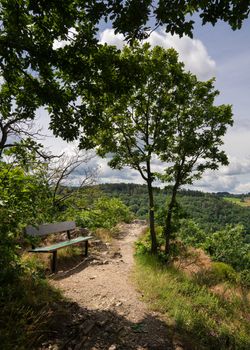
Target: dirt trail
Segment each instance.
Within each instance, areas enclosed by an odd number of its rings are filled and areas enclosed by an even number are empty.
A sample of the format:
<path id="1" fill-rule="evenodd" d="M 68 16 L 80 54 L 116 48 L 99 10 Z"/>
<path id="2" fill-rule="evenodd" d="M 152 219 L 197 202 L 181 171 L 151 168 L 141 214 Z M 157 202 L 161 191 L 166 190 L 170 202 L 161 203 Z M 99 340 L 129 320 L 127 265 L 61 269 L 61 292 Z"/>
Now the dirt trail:
<path id="1" fill-rule="evenodd" d="M 133 265 L 133 244 L 145 228 L 141 221 L 127 225 L 122 225 L 119 237 L 113 241 L 111 245 L 106 245 L 106 249 L 95 255 L 94 260 L 90 250 L 90 259 L 87 265 L 79 266 L 73 273 L 58 273 L 52 283 L 63 291 L 65 296 L 75 302 L 72 311 L 77 313 L 74 325 L 69 326 L 70 336 L 70 341 L 61 348 L 76 350 L 82 349 L 125 350 L 134 349 L 138 350 L 149 349 L 155 350 L 182 349 L 182 346 L 178 342 L 157 313 L 150 311 L 142 300 L 141 292 L 136 291 L 131 279 L 131 272 Z"/>

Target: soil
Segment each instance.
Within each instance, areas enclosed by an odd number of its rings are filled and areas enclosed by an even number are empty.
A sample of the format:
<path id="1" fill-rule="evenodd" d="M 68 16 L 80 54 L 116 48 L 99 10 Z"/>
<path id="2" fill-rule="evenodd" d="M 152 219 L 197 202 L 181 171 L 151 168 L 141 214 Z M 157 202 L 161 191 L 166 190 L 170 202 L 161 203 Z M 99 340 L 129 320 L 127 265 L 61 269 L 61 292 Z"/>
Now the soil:
<path id="1" fill-rule="evenodd" d="M 58 349 L 79 350 L 84 349 L 101 350 L 128 350 L 132 349 L 141 350 L 168 350 L 172 349 L 179 350 L 189 348 L 183 345 L 181 339 L 172 327 L 165 322 L 161 315 L 150 310 L 143 301 L 143 295 L 136 289 L 132 278 L 134 246 L 134 242 L 142 233 L 146 227 L 144 222 L 137 221 L 130 224 L 124 224 L 119 228 L 120 234 L 110 243 L 104 243 L 98 240 L 92 242 L 89 251 L 89 257 L 72 268 L 60 270 L 60 265 L 58 273 L 50 277 L 51 283 L 62 291 L 67 299 L 67 307 L 71 317 L 65 316 L 64 325 L 61 318 L 61 331 L 53 341 L 44 343 L 40 349 Z"/>

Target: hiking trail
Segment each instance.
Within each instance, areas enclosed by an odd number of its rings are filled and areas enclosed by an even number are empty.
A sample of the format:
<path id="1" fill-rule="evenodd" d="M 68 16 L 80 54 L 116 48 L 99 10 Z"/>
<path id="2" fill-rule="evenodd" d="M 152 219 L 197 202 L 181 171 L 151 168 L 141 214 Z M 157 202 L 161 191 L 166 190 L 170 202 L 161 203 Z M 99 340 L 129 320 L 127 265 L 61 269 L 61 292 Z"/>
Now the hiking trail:
<path id="1" fill-rule="evenodd" d="M 109 243 L 103 243 L 97 240 L 92 243 L 87 260 L 72 270 L 66 271 L 60 271 L 51 279 L 51 283 L 62 291 L 65 296 L 73 302 L 70 306 L 74 321 L 68 325 L 64 343 L 57 347 L 52 347 L 49 349 L 58 349 L 79 350 L 83 349 L 102 350 L 168 350 L 172 349 L 179 350 L 184 349 L 177 335 L 171 331 L 158 313 L 151 311 L 143 301 L 143 294 L 137 290 L 132 279 L 132 275 L 134 260 L 134 243 L 146 228 L 145 223 L 140 221 L 136 221 L 130 224 L 124 224 L 119 227 L 119 235 Z M 97 253 L 91 253 L 95 245 L 99 247 Z"/>

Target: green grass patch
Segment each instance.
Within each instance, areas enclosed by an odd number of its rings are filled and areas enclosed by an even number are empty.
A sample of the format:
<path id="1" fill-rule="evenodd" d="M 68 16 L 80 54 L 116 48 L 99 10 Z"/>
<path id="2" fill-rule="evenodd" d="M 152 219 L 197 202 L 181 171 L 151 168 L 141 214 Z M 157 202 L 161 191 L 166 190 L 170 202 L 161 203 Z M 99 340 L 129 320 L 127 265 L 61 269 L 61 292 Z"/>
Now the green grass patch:
<path id="1" fill-rule="evenodd" d="M 64 247 L 63 249 L 59 249 L 57 252 L 57 256 L 59 261 L 62 260 L 67 260 L 78 256 L 82 256 L 84 253 L 85 246 L 81 244 L 81 247 L 80 245 L 78 246 L 76 245 Z"/>
<path id="2" fill-rule="evenodd" d="M 224 201 L 225 200 L 231 203 L 239 205 L 243 207 L 250 207 L 250 197 L 245 197 L 244 199 L 240 198 L 232 197 L 224 197 Z"/>
<path id="3" fill-rule="evenodd" d="M 31 272 L 34 266 L 32 260 L 26 268 L 26 272 L 17 277 L 11 278 L 0 286 L 0 340 L 1 348 L 7 350 L 19 349 L 18 350 L 34 349 L 37 345 L 42 343 L 49 336 L 53 335 L 53 330 L 57 327 L 56 323 L 58 319 L 53 316 L 56 314 L 63 318 L 65 313 L 64 308 L 60 306 L 64 300 L 60 292 L 48 284 L 46 280 Z"/>
<path id="4" fill-rule="evenodd" d="M 250 327 L 248 319 L 250 310 L 247 300 L 244 306 L 235 297 L 235 301 L 228 302 L 220 296 L 214 294 L 205 286 L 200 285 L 194 280 L 172 267 L 166 267 L 155 257 L 145 254 L 140 254 L 136 256 L 136 264 L 135 275 L 138 286 L 153 309 L 162 312 L 173 323 L 175 328 L 195 342 L 194 348 L 199 349 L 233 349 L 241 350 L 250 348 Z"/>

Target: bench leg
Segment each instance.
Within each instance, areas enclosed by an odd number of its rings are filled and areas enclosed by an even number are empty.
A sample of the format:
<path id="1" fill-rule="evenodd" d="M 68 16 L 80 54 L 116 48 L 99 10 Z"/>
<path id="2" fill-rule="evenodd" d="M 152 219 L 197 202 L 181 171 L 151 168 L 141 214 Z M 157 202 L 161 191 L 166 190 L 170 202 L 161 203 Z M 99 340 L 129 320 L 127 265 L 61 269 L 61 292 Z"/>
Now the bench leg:
<path id="1" fill-rule="evenodd" d="M 51 270 L 53 273 L 56 272 L 57 264 L 57 251 L 53 251 L 52 253 L 51 266 Z"/>
<path id="2" fill-rule="evenodd" d="M 88 241 L 85 241 L 85 256 L 89 255 L 88 254 Z"/>

